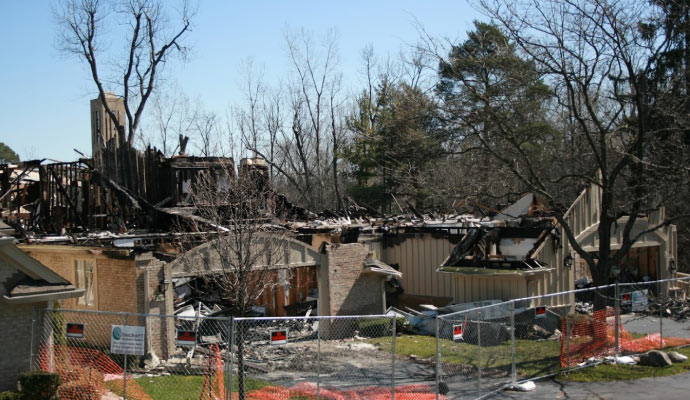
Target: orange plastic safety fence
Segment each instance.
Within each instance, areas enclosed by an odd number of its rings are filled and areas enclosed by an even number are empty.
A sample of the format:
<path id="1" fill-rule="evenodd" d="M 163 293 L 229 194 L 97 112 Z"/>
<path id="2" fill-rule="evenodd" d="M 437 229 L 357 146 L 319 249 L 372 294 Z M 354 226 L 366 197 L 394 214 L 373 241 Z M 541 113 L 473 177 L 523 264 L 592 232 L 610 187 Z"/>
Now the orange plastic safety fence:
<path id="1" fill-rule="evenodd" d="M 615 354 L 615 320 L 606 317 L 610 314 L 605 310 L 594 311 L 591 318 L 576 321 L 568 328 L 565 318 L 562 322 L 562 331 L 566 333 L 561 338 L 560 362 L 562 367 L 567 368 L 579 364 L 592 357 L 600 357 Z M 690 339 L 686 338 L 665 337 L 661 338 L 659 333 L 650 334 L 636 339 L 619 324 L 619 348 L 622 353 L 640 353 L 663 347 L 676 347 L 690 344 Z"/>
<path id="2" fill-rule="evenodd" d="M 61 345 L 54 345 L 50 346 L 44 346 L 39 350 L 38 359 L 40 369 L 47 371 L 55 371 L 60 376 L 62 383 L 59 391 L 61 400 L 79 400 L 83 398 L 99 398 L 93 395 L 103 395 L 109 390 L 119 393 L 124 393 L 123 368 L 102 352 L 94 349 L 84 348 L 78 348 Z M 127 398 L 135 400 L 151 400 L 150 396 L 142 389 L 136 381 L 127 377 Z"/>
<path id="3" fill-rule="evenodd" d="M 321 388 L 318 391 L 318 398 L 329 400 L 391 400 L 393 397 L 389 387 L 362 387 L 360 388 L 345 390 L 339 390 L 331 388 Z M 249 400 L 288 400 L 292 397 L 296 396 L 317 399 L 317 386 L 312 383 L 301 383 L 289 389 L 284 387 L 270 386 L 248 393 L 246 397 Z M 398 386 L 395 390 L 395 398 L 401 400 L 435 400 L 436 396 L 434 390 L 427 385 L 423 384 Z M 444 395 L 439 395 L 439 399 L 446 399 Z"/>
<path id="4" fill-rule="evenodd" d="M 219 345 L 213 344 L 209 347 L 213 355 L 207 359 L 204 383 L 199 399 L 202 400 L 225 400 L 225 394 L 223 364 Z"/>

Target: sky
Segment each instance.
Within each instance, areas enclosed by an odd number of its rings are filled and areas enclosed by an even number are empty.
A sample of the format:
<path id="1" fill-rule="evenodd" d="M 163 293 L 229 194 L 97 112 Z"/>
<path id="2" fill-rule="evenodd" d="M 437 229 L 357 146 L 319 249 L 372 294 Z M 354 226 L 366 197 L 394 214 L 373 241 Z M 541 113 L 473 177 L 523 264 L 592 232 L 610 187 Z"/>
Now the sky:
<path id="1" fill-rule="evenodd" d="M 201 0 L 187 43 L 193 46 L 188 62 L 168 65 L 164 72 L 166 81 L 175 82 L 191 99 L 200 99 L 207 108 L 221 113 L 230 106 L 244 100 L 241 86 L 245 78 L 243 65 L 249 60 L 262 71 L 269 84 L 286 75 L 289 65 L 284 36 L 286 30 L 306 29 L 317 39 L 334 30 L 338 36 L 338 60 L 345 87 L 356 88 L 361 82 L 361 50 L 370 44 L 379 58 L 394 56 L 418 41 L 417 22 L 433 35 L 461 42 L 475 19 L 482 19 L 481 15 L 464 0 L 357 0 L 341 1 L 271 0 L 259 1 Z M 2 1 L 3 22 L 0 26 L 0 117 L 0 140 L 16 151 L 22 159 L 44 158 L 60 161 L 73 161 L 79 157 L 73 148 L 90 155 L 89 100 L 96 97 L 96 89 L 86 65 L 74 58 L 66 56 L 57 50 L 55 37 L 57 29 L 53 16 L 54 0 Z"/>

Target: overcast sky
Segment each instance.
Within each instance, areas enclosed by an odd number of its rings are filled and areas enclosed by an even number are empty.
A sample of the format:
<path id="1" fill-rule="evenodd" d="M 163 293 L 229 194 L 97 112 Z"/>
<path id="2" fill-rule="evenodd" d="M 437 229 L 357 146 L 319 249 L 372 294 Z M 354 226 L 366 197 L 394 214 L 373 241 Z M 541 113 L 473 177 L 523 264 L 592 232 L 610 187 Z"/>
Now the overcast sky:
<path id="1" fill-rule="evenodd" d="M 242 62 L 249 59 L 264 69 L 267 79 L 284 76 L 289 66 L 283 35 L 284 30 L 305 28 L 319 38 L 333 28 L 339 36 L 338 49 L 339 65 L 347 88 L 357 87 L 361 77 L 360 53 L 370 43 L 378 56 L 395 55 L 417 40 L 416 19 L 432 34 L 462 40 L 474 19 L 481 19 L 480 15 L 463 0 L 448 1 L 396 0 L 340 1 L 253 1 L 201 0 L 189 42 L 194 46 L 189 62 L 166 69 L 166 78 L 177 83 L 191 99 L 200 98 L 209 109 L 220 112 L 241 100 Z M 86 66 L 59 53 L 54 45 L 56 28 L 51 11 L 54 1 L 5 1 L 2 6 L 3 22 L 0 26 L 0 80 L 0 139 L 16 151 L 22 159 L 45 158 L 63 161 L 77 160 L 74 148 L 90 154 L 89 100 L 95 97 L 95 89 Z"/>

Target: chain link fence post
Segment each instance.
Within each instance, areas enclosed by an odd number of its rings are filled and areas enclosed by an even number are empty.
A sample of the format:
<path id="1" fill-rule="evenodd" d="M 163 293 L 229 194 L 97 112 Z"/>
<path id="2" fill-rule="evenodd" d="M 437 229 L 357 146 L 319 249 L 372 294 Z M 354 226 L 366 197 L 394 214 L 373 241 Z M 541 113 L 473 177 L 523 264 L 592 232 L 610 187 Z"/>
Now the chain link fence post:
<path id="1" fill-rule="evenodd" d="M 661 300 L 660 299 L 659 316 L 659 350 L 663 349 L 663 304 L 661 304 Z"/>
<path id="2" fill-rule="evenodd" d="M 615 317 L 614 322 L 615 320 L 615 326 L 614 330 L 615 334 L 615 350 L 614 354 L 616 358 L 620 355 L 620 340 L 619 342 L 620 334 L 619 330 L 620 320 L 620 288 L 618 280 L 616 280 L 615 285 L 615 299 L 614 303 L 615 305 L 614 311 Z"/>
<path id="3" fill-rule="evenodd" d="M 565 333 L 564 331 L 565 336 L 566 358 L 566 369 L 569 369 L 571 364 L 570 343 L 571 329 L 570 325 L 571 315 L 568 313 L 566 313 L 565 322 Z"/>
<path id="4" fill-rule="evenodd" d="M 396 324 L 397 320 L 395 314 L 392 317 L 392 342 L 391 359 L 392 364 L 391 383 L 392 385 L 391 389 L 392 395 L 392 400 L 395 400 L 395 370 L 396 348 Z"/>
<path id="5" fill-rule="evenodd" d="M 516 358 L 515 360 L 516 355 L 515 328 L 515 301 L 511 299 L 510 323 L 510 327 L 511 335 L 510 333 L 511 345 L 511 386 L 515 386 L 516 382 Z"/>
<path id="6" fill-rule="evenodd" d="M 232 316 L 229 316 L 226 322 L 226 336 L 227 340 L 226 349 L 226 360 L 224 360 L 225 372 L 225 379 L 226 391 L 225 389 L 226 396 L 226 400 L 232 400 Z"/>
<path id="7" fill-rule="evenodd" d="M 477 327 L 477 345 L 478 351 L 477 368 L 478 380 L 477 378 L 478 394 L 482 393 L 481 392 L 481 378 L 482 374 L 481 357 L 481 322 L 482 312 L 478 310 Z"/>
<path id="8" fill-rule="evenodd" d="M 29 369 L 30 371 L 34 369 L 33 367 L 34 353 L 34 337 L 35 333 L 36 311 L 36 306 L 35 304 L 32 308 L 31 332 L 30 344 L 30 348 Z"/>
<path id="9" fill-rule="evenodd" d="M 127 379 L 128 357 L 127 352 L 125 352 L 124 357 L 123 379 L 123 400 L 127 399 L 126 395 L 127 391 Z M 125 314 L 125 326 L 129 326 L 128 325 L 129 314 Z"/>
<path id="10" fill-rule="evenodd" d="M 320 390 L 321 372 L 320 374 L 321 366 L 321 333 L 323 326 L 322 326 L 324 322 L 328 323 L 329 321 L 325 319 L 322 319 L 318 321 L 319 325 L 317 331 L 317 388 L 316 392 L 317 396 L 317 400 L 320 400 Z"/>
<path id="11" fill-rule="evenodd" d="M 435 326 L 436 348 L 436 360 L 435 371 L 436 385 L 435 396 L 436 400 L 439 400 L 440 372 L 440 356 L 441 358 L 440 350 L 440 346 L 439 339 L 440 341 L 439 328 L 439 323 L 440 319 L 439 316 L 436 316 L 435 321 Z"/>

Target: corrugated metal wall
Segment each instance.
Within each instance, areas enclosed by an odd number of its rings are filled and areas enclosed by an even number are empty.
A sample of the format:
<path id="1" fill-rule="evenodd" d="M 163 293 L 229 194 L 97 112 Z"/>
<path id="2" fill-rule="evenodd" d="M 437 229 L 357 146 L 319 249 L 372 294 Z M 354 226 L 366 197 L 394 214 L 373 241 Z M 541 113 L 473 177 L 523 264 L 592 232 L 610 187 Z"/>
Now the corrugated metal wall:
<path id="1" fill-rule="evenodd" d="M 450 253 L 454 245 L 446 238 L 426 233 L 405 234 L 398 234 L 394 239 L 385 238 L 381 241 L 369 242 L 369 247 L 380 260 L 388 264 L 398 264 L 403 275 L 402 284 L 406 294 L 422 296 L 447 297 L 454 297 L 454 284 L 452 275 L 435 272 Z"/>
<path id="2" fill-rule="evenodd" d="M 473 275 L 445 274 L 450 277 L 454 277 L 457 281 L 456 290 L 454 296 L 457 303 L 463 303 L 484 300 L 495 300 L 493 299 L 505 300 L 522 297 L 526 295 L 525 277 L 513 275 Z"/>
<path id="3" fill-rule="evenodd" d="M 369 243 L 370 249 L 383 261 L 389 264 L 399 264 L 403 277 L 402 282 L 406 293 L 413 295 L 428 296 L 453 297 L 456 303 L 496 299 L 507 300 L 562 292 L 574 289 L 575 267 L 568 268 L 564 266 L 565 255 L 576 253 L 571 249 L 563 227 L 558 226 L 533 253 L 533 257 L 547 264 L 552 270 L 534 274 L 519 274 L 468 275 L 448 273 L 437 273 L 436 270 L 446 258 L 454 246 L 448 239 L 426 233 L 404 234 Z M 576 237 L 586 237 L 590 232 L 596 234 L 595 228 L 599 220 L 601 191 L 597 186 L 592 186 L 580 194 L 564 216 Z M 663 242 L 660 251 L 658 278 L 666 278 L 670 258 L 677 259 L 676 226 L 670 226 L 654 233 L 654 237 L 661 237 Z M 542 304 L 551 306 L 574 303 L 574 295 L 563 295 L 551 298 Z M 665 211 L 661 209 L 651 215 L 649 225 L 664 219 Z"/>
<path id="4" fill-rule="evenodd" d="M 406 294 L 421 296 L 450 297 L 457 303 L 499 299 L 507 300 L 570 290 L 573 286 L 572 271 L 564 269 L 562 261 L 562 248 L 555 248 L 550 238 L 541 248 L 539 259 L 554 267 L 554 270 L 534 275 L 514 275 L 506 274 L 484 275 L 467 275 L 435 272 L 449 254 L 454 246 L 450 239 L 426 233 L 416 234 L 399 234 L 397 237 L 368 242 L 369 249 L 381 260 L 389 264 L 398 264 L 403 275 L 402 282 Z M 564 304 L 568 301 L 564 298 L 555 298 L 546 305 Z"/>

